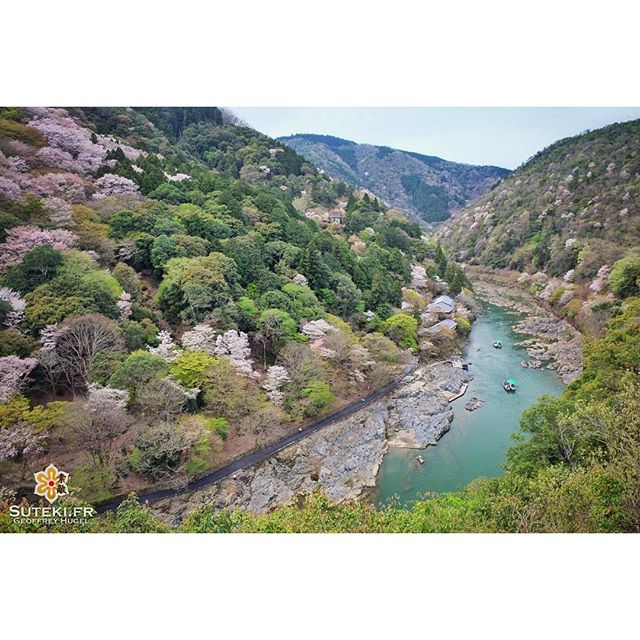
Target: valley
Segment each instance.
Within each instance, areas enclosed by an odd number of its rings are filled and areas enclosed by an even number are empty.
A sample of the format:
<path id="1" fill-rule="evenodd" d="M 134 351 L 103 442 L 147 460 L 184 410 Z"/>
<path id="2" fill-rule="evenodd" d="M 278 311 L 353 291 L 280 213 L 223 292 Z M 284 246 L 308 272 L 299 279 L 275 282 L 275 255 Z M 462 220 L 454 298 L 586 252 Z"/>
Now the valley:
<path id="1" fill-rule="evenodd" d="M 70 476 L 70 503 L 97 506 L 102 513 L 78 531 L 124 530 L 191 531 L 628 531 L 640 528 L 638 393 L 640 310 L 638 121 L 617 124 L 555 143 L 511 173 L 495 167 L 476 167 L 326 136 L 302 135 L 276 140 L 249 128 L 225 108 L 2 108 L 0 118 L 0 530 L 16 530 L 4 507 L 34 500 L 31 478 L 53 460 Z M 516 393 L 504 393 L 502 380 L 511 380 Z"/>

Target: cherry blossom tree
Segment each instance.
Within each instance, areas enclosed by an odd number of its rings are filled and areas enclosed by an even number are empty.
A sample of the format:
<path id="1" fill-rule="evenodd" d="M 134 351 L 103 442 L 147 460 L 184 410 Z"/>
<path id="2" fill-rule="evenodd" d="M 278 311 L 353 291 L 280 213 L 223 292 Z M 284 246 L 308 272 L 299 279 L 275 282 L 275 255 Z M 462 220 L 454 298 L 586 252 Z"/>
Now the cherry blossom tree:
<path id="1" fill-rule="evenodd" d="M 159 343 L 157 347 L 148 347 L 149 352 L 150 352 L 161 357 L 168 362 L 172 362 L 180 356 L 181 351 L 175 343 L 170 333 L 166 330 L 162 330 L 158 334 Z"/>
<path id="2" fill-rule="evenodd" d="M 101 199 L 110 196 L 114 196 L 126 194 L 133 194 L 138 192 L 138 186 L 130 179 L 114 174 L 106 174 L 96 181 L 96 187 L 98 188 L 98 192 L 93 195 L 94 199 Z"/>
<path id="3" fill-rule="evenodd" d="M 293 281 L 294 283 L 301 286 L 307 286 L 308 282 L 307 278 L 303 275 L 299 273 L 298 273 L 294 276 Z"/>
<path id="4" fill-rule="evenodd" d="M 334 326 L 322 319 L 306 322 L 301 328 L 302 333 L 306 335 L 313 340 L 314 339 L 322 338 L 330 332 L 338 330 Z"/>
<path id="5" fill-rule="evenodd" d="M 120 312 L 121 318 L 126 319 L 130 317 L 132 313 L 132 304 L 131 300 L 132 298 L 131 294 L 123 291 L 120 296 L 116 304 Z"/>
<path id="6" fill-rule="evenodd" d="M 38 433 L 32 426 L 21 422 L 13 424 L 6 428 L 0 429 L 0 462 L 11 459 L 22 458 L 30 454 L 41 454 L 44 450 L 43 441 L 47 435 L 46 433 Z"/>
<path id="7" fill-rule="evenodd" d="M 54 196 L 51 196 L 45 199 L 44 204 L 45 208 L 49 211 L 50 220 L 57 226 L 73 226 L 74 224 L 72 208 L 69 203 L 62 199 Z"/>
<path id="8" fill-rule="evenodd" d="M 5 402 L 18 393 L 23 385 L 25 384 L 28 376 L 38 363 L 37 358 L 21 358 L 11 354 L 10 356 L 0 357 L 0 402 Z"/>
<path id="9" fill-rule="evenodd" d="M 106 466 L 110 464 L 116 438 L 129 426 L 131 419 L 125 408 L 129 398 L 128 391 L 107 387 L 91 383 L 88 387 L 88 393 L 86 401 L 77 404 L 71 414 L 69 424 L 71 435 L 79 447 L 88 451 L 95 464 L 102 466 Z"/>
<path id="10" fill-rule="evenodd" d="M 21 196 L 21 188 L 17 183 L 5 176 L 0 176 L 0 195 L 1 195 L 11 200 L 19 200 Z"/>
<path id="11" fill-rule="evenodd" d="M 70 202 L 76 203 L 85 202 L 87 195 L 88 183 L 81 177 L 73 173 L 56 171 L 43 174 L 36 174 L 32 173 L 22 174 L 13 174 L 14 181 L 20 186 L 22 190 L 44 198 L 51 196 L 60 197 Z"/>
<path id="12" fill-rule="evenodd" d="M 411 284 L 412 288 L 417 289 L 422 289 L 427 288 L 428 284 L 428 280 L 425 268 L 419 265 L 415 264 L 411 266 Z"/>
<path id="13" fill-rule="evenodd" d="M 60 229 L 50 230 L 44 230 L 28 225 L 8 229 L 5 242 L 0 247 L 0 271 L 20 263 L 22 257 L 37 246 L 47 244 L 58 250 L 68 249 L 77 246 L 78 237 L 69 231 Z"/>
<path id="14" fill-rule="evenodd" d="M 47 139 L 51 147 L 58 149 L 71 155 L 75 160 L 74 170 L 83 173 L 94 173 L 101 165 L 106 155 L 107 150 L 104 145 L 92 140 L 92 132 L 76 123 L 64 109 L 46 108 L 33 110 L 34 117 L 27 125 L 36 129 Z"/>
<path id="15" fill-rule="evenodd" d="M 55 349 L 57 344 L 58 330 L 58 324 L 49 324 L 42 328 L 40 332 L 40 337 L 41 349 L 45 351 L 49 351 Z"/>
<path id="16" fill-rule="evenodd" d="M 16 328 L 23 320 L 26 307 L 26 303 L 19 293 L 7 287 L 0 286 L 0 300 L 7 302 L 12 307 L 12 311 L 8 312 L 4 320 L 4 325 L 10 328 Z"/>
<path id="17" fill-rule="evenodd" d="M 184 333 L 181 340 L 183 348 L 195 351 L 201 351 L 210 355 L 216 355 L 216 334 L 213 328 L 205 324 L 198 324 L 191 330 Z"/>
<path id="18" fill-rule="evenodd" d="M 216 340 L 215 355 L 226 358 L 238 371 L 250 377 L 255 377 L 252 361 L 250 357 L 251 352 L 248 337 L 246 333 L 233 330 L 229 330 L 222 334 L 217 336 Z"/>
<path id="19" fill-rule="evenodd" d="M 275 404 L 281 407 L 285 396 L 281 388 L 291 380 L 287 371 L 283 366 L 275 365 L 268 368 L 266 379 L 262 386 L 270 400 Z"/>

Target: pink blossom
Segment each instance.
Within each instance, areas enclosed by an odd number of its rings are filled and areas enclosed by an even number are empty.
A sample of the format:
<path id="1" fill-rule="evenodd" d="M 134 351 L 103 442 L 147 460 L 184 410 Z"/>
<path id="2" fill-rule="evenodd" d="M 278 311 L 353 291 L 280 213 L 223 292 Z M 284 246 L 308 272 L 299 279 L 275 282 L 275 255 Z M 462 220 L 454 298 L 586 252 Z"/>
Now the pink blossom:
<path id="1" fill-rule="evenodd" d="M 196 351 L 201 351 L 210 355 L 216 355 L 216 335 L 214 329 L 205 324 L 198 324 L 191 330 L 184 333 L 181 339 L 182 346 L 186 349 Z"/>
<path id="2" fill-rule="evenodd" d="M 116 303 L 119 310 L 122 318 L 126 319 L 130 317 L 132 313 L 132 309 L 131 294 L 124 292 L 120 295 L 118 302 Z"/>
<path id="3" fill-rule="evenodd" d="M 248 337 L 246 333 L 234 330 L 230 330 L 216 337 L 215 354 L 229 360 L 230 362 L 238 371 L 251 377 L 255 376 L 251 359 L 250 358 L 251 350 L 250 350 Z"/>
<path id="4" fill-rule="evenodd" d="M 177 359 L 180 355 L 180 350 L 175 343 L 171 335 L 168 331 L 163 330 L 158 333 L 159 345 L 156 347 L 148 347 L 149 352 L 159 356 L 169 363 Z"/>
<path id="5" fill-rule="evenodd" d="M 94 194 L 94 198 L 99 199 L 111 196 L 125 194 L 132 194 L 138 192 L 138 187 L 132 180 L 113 174 L 106 174 L 96 181 L 96 185 L 99 190 L 98 193 Z"/>
<path id="6" fill-rule="evenodd" d="M 1 176 L 0 177 L 0 195 L 1 195 L 11 200 L 19 200 L 21 195 L 21 190 L 19 185 L 11 179 Z"/>
<path id="7" fill-rule="evenodd" d="M 0 286 L 0 299 L 9 303 L 12 307 L 12 311 L 8 313 L 5 319 L 5 325 L 11 328 L 15 327 L 21 323 L 24 317 L 26 303 L 19 293 L 9 288 Z"/>
<path id="8" fill-rule="evenodd" d="M 269 398 L 276 405 L 281 406 L 284 399 L 284 394 L 281 390 L 284 385 L 291 380 L 286 369 L 280 365 L 270 366 L 267 372 L 267 377 L 265 382 L 263 383 L 262 388 L 266 391 Z"/>
<path id="9" fill-rule="evenodd" d="M 70 204 L 64 200 L 54 196 L 46 198 L 44 203 L 45 207 L 50 213 L 50 220 L 57 226 L 73 226 L 74 224 L 72 208 Z"/>
<path id="10" fill-rule="evenodd" d="M 0 402 L 6 402 L 13 396 L 18 393 L 20 389 L 25 382 L 28 375 L 34 368 L 38 364 L 38 360 L 34 358 L 26 358 L 22 359 L 14 355 L 0 357 Z"/>
<path id="11" fill-rule="evenodd" d="M 63 229 L 49 230 L 44 230 L 31 226 L 20 226 L 8 229 L 6 240 L 0 247 L 0 271 L 20 263 L 23 256 L 37 246 L 47 244 L 58 250 L 68 249 L 76 246 L 78 242 L 77 235 Z"/>
<path id="12" fill-rule="evenodd" d="M 43 442 L 47 435 L 46 433 L 37 433 L 32 426 L 20 422 L 0 430 L 0 462 L 10 459 L 24 456 L 30 454 L 39 454 L 44 451 Z"/>

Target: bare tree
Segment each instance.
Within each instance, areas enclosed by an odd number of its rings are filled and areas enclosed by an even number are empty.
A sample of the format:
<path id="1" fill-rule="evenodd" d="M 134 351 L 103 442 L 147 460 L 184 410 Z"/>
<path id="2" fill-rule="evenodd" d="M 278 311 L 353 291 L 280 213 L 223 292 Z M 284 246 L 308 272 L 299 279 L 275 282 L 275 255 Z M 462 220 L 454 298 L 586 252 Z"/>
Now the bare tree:
<path id="1" fill-rule="evenodd" d="M 168 378 L 153 379 L 136 393 L 136 407 L 148 418 L 170 422 L 179 414 L 187 401 L 196 397 L 200 389 L 187 389 L 177 382 Z"/>
<path id="2" fill-rule="evenodd" d="M 112 453 L 114 442 L 119 435 L 125 431 L 132 421 L 125 408 L 128 398 L 128 391 L 103 387 L 96 385 L 90 385 L 87 400 L 81 403 L 77 403 L 70 414 L 69 425 L 70 434 L 76 445 L 86 450 L 91 456 L 94 462 L 100 466 L 108 466 L 112 460 Z"/>
<path id="3" fill-rule="evenodd" d="M 294 393 L 297 393 L 306 386 L 309 381 L 314 378 L 320 377 L 322 372 L 322 366 L 308 345 L 296 342 L 290 342 L 284 348 L 279 355 L 278 360 L 278 364 L 284 367 L 288 373 L 291 381 L 291 388 Z"/>
<path id="4" fill-rule="evenodd" d="M 86 387 L 92 381 L 99 358 L 107 359 L 122 350 L 123 345 L 118 327 L 114 322 L 99 314 L 92 314 L 86 316 L 71 318 L 60 327 L 59 335 L 55 349 L 63 376 L 74 394 L 79 387 Z"/>

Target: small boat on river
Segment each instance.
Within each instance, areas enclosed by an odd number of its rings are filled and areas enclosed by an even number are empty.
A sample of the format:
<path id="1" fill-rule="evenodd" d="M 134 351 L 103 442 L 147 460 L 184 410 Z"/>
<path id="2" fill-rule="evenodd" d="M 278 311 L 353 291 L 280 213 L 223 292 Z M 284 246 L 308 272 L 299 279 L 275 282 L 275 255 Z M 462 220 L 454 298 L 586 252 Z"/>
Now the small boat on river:
<path id="1" fill-rule="evenodd" d="M 510 392 L 515 392 L 517 387 L 516 388 L 516 384 L 515 380 L 511 379 L 505 379 L 502 383 L 504 390 L 509 393 Z"/>
<path id="2" fill-rule="evenodd" d="M 416 459 L 419 463 L 420 464 L 424 464 L 424 458 L 420 455 L 418 455 Z"/>
<path id="3" fill-rule="evenodd" d="M 496 349 L 500 349 L 502 348 L 502 344 L 501 341 L 497 340 L 493 342 L 493 347 Z"/>

